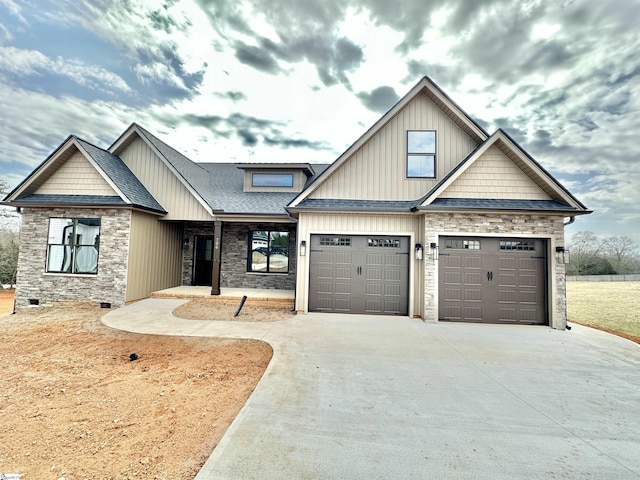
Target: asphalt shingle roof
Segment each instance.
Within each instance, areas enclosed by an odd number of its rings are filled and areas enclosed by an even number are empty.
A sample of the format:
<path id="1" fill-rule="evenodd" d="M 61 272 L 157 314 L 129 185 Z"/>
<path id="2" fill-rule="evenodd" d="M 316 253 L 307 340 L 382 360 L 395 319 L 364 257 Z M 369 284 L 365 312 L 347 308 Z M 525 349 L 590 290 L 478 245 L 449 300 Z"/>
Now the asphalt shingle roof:
<path id="1" fill-rule="evenodd" d="M 437 198 L 430 205 L 420 208 L 429 210 L 436 209 L 486 209 L 509 210 L 551 211 L 555 211 L 576 212 L 576 208 L 554 200 L 530 200 L 508 199 L 472 198 Z"/>
<path id="2" fill-rule="evenodd" d="M 117 196 L 78 195 L 44 194 L 32 194 L 12 201 L 11 204 L 17 206 L 32 206 L 55 205 L 63 205 L 110 206 L 128 206 L 121 197 Z"/>
<path id="3" fill-rule="evenodd" d="M 140 181 L 119 157 L 76 137 L 76 140 L 81 146 L 133 205 L 146 209 L 164 213 L 166 212 L 163 208 L 143 185 Z"/>
<path id="4" fill-rule="evenodd" d="M 417 200 L 407 201 L 393 201 L 371 200 L 330 199 L 306 199 L 295 208 L 308 209 L 333 210 L 340 210 L 357 211 L 361 210 L 386 211 L 409 211 L 417 205 Z"/>

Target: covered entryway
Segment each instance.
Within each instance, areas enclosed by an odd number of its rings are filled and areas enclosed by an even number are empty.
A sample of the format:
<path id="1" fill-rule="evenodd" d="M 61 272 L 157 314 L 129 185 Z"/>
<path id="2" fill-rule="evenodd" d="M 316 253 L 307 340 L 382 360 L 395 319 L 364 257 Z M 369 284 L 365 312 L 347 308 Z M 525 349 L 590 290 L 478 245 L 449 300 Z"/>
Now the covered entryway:
<path id="1" fill-rule="evenodd" d="M 309 297 L 309 311 L 316 312 L 359 313 L 393 315 L 407 315 L 409 295 L 408 281 L 409 277 L 409 237 L 382 236 L 333 235 L 311 235 Z"/>
<path id="2" fill-rule="evenodd" d="M 491 238 L 463 237 L 440 237 L 439 274 L 439 320 L 497 323 L 548 324 L 546 301 L 547 286 L 546 275 L 547 256 L 546 239 Z"/>

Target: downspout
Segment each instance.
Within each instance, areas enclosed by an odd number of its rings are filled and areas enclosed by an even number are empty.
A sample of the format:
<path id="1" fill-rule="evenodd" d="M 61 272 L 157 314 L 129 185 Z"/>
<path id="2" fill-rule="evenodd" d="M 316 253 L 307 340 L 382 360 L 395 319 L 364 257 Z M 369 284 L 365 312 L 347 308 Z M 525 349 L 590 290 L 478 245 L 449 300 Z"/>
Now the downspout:
<path id="1" fill-rule="evenodd" d="M 562 224 L 565 226 L 565 227 L 569 225 L 570 225 L 575 222 L 575 216 L 571 216 L 568 222 Z"/>

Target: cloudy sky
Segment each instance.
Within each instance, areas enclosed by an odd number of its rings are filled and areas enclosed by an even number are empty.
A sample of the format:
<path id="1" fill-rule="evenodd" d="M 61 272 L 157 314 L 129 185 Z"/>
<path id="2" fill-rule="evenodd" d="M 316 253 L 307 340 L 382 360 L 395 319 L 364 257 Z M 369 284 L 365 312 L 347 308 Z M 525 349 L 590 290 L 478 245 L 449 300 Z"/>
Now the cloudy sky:
<path id="1" fill-rule="evenodd" d="M 71 133 L 107 148 L 130 123 L 136 121 L 196 161 L 264 161 L 331 162 L 354 141 L 424 75 L 428 75 L 490 133 L 501 126 L 595 213 L 578 219 L 568 232 L 587 230 L 602 235 L 628 235 L 640 244 L 640 28 L 640 0 L 345 0 L 0 0 L 0 177 L 14 187 Z"/>

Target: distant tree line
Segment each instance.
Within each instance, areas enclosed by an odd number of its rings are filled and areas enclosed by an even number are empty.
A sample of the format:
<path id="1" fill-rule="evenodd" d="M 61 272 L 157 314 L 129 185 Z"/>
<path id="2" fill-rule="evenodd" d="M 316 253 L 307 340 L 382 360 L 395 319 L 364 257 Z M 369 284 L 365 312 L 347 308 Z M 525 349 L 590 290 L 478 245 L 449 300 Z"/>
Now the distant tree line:
<path id="1" fill-rule="evenodd" d="M 570 251 L 570 261 L 565 272 L 569 275 L 617 275 L 640 273 L 640 255 L 637 244 L 630 238 L 625 236 L 615 236 L 602 238 L 589 231 L 581 231 L 573 235 L 567 247 Z"/>

